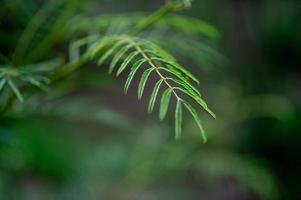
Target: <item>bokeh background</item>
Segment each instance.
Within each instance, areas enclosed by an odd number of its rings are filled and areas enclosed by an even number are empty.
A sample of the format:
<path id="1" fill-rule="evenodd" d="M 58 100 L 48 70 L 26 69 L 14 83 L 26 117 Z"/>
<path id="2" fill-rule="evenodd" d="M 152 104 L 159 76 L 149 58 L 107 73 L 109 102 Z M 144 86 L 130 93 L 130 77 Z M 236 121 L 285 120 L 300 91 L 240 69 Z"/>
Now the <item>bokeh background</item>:
<path id="1" fill-rule="evenodd" d="M 17 108 L 21 112 L 14 112 L 0 117 L 0 199 L 37 200 L 64 199 L 68 200 L 125 199 L 131 200 L 180 199 L 236 200 L 278 199 L 293 200 L 300 199 L 301 175 L 300 155 L 301 127 L 301 2 L 296 0 L 194 0 L 191 9 L 176 14 L 193 17 L 204 20 L 217 29 L 219 33 L 210 39 L 202 37 L 191 39 L 160 28 L 144 35 L 159 43 L 171 52 L 201 80 L 200 89 L 204 97 L 217 116 L 215 121 L 204 113 L 200 113 L 209 139 L 208 144 L 202 144 L 196 126 L 190 116 L 186 114 L 183 130 L 183 137 L 181 141 L 174 141 L 173 113 L 170 113 L 167 120 L 160 122 L 155 114 L 146 114 L 147 98 L 138 102 L 136 86 L 131 87 L 129 94 L 125 96 L 122 90 L 126 76 L 118 79 L 108 75 L 105 69 L 97 69 L 92 65 L 81 70 L 55 87 L 52 91 L 29 98 L 24 108 Z M 68 47 L 68 36 L 71 22 L 76 24 L 78 15 L 83 13 L 88 16 L 95 16 L 101 14 L 116 14 L 126 17 L 129 13 L 154 12 L 165 2 L 158 0 L 119 0 L 77 1 L 69 0 L 62 8 L 53 11 L 28 46 L 29 51 L 26 62 L 36 61 L 54 57 L 63 57 Z M 48 1 L 32 0 L 1 0 L 0 5 L 0 41 L 1 53 L 9 57 L 13 52 L 21 34 L 36 14 L 40 12 L 40 19 L 50 11 L 43 6 Z M 111 32 L 120 31 L 116 26 Z M 147 93 L 151 93 L 151 87 L 147 87 Z"/>

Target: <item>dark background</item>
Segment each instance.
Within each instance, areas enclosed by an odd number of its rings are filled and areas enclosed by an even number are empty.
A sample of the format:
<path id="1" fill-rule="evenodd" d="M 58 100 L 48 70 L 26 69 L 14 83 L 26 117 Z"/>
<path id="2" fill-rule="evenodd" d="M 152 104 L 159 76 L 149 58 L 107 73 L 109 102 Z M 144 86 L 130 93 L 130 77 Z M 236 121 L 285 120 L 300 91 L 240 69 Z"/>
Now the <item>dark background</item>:
<path id="1" fill-rule="evenodd" d="M 237 199 L 241 200 L 266 199 L 300 199 L 300 174 L 301 86 L 301 22 L 301 2 L 292 0 L 194 0 L 191 9 L 177 14 L 195 17 L 207 21 L 221 33 L 219 39 L 205 43 L 210 46 L 193 52 L 193 59 L 178 54 L 179 60 L 195 73 L 201 81 L 200 89 L 204 97 L 217 116 L 216 120 L 211 119 L 202 112 L 202 118 L 210 141 L 205 145 L 200 143 L 196 127 L 188 115 L 185 119 L 182 141 L 176 142 L 173 138 L 173 113 L 162 123 L 158 122 L 156 114 L 146 115 L 147 97 L 138 102 L 135 86 L 131 88 L 129 95 L 125 96 L 122 87 L 126 77 L 116 79 L 106 75 L 106 71 L 89 66 L 74 77 L 67 80 L 50 94 L 29 103 L 35 110 L 25 110 L 20 113 L 0 117 L 0 199 L 177 199 Z M 1 52 L 9 58 L 12 54 L 18 38 L 31 18 L 43 4 L 43 1 L 30 1 L 20 0 L 15 3 L 4 1 L 0 2 L 0 42 Z M 106 0 L 102 1 L 87 1 L 80 10 L 93 15 L 107 13 L 126 14 L 130 12 L 154 11 L 162 5 L 163 1 Z M 40 58 L 49 58 L 53 56 L 61 56 L 67 45 L 65 41 L 48 51 Z M 175 46 L 166 44 L 165 48 L 173 52 Z M 35 2 L 34 6 L 30 7 L 30 2 Z M 160 33 L 168 37 L 170 33 Z M 48 30 L 46 26 L 41 35 Z M 152 92 L 149 86 L 147 93 Z"/>

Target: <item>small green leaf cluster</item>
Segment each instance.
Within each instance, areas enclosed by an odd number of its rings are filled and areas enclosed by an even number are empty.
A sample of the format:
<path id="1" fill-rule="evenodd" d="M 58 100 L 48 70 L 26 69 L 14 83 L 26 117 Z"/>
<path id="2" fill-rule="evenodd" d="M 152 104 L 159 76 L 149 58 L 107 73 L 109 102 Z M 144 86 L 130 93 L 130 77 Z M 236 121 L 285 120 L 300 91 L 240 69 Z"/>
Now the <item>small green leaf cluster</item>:
<path id="1" fill-rule="evenodd" d="M 47 77 L 50 72 L 59 65 L 58 59 L 54 59 L 46 62 L 29 65 L 18 67 L 11 66 L 10 64 L 4 65 L 0 65 L 0 92 L 1 92 L 6 89 L 11 90 L 11 91 L 17 98 L 20 102 L 24 102 L 24 98 L 20 90 L 21 85 L 19 84 L 23 83 L 23 85 L 32 85 L 41 89 L 44 90 L 46 89 L 46 84 L 50 84 L 50 79 Z"/>

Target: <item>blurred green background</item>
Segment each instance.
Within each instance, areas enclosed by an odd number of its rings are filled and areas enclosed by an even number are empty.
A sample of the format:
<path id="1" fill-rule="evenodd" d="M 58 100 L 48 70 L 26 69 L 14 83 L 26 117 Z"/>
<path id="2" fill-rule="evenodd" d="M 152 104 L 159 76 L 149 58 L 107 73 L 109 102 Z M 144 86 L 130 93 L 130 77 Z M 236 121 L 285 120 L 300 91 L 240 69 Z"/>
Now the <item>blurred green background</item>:
<path id="1" fill-rule="evenodd" d="M 210 39 L 202 37 L 192 39 L 166 31 L 163 26 L 142 35 L 157 42 L 171 52 L 201 79 L 200 88 L 204 97 L 217 116 L 215 121 L 202 113 L 203 123 L 209 138 L 208 144 L 201 144 L 197 128 L 189 116 L 185 117 L 183 131 L 183 140 L 174 141 L 173 114 L 169 114 L 168 119 L 160 123 L 154 113 L 150 115 L 146 114 L 147 97 L 138 102 L 134 85 L 126 97 L 121 89 L 126 78 L 117 79 L 107 74 L 106 70 L 88 66 L 61 83 L 48 93 L 32 96 L 20 110 L 0 117 L 0 199 L 37 200 L 64 199 L 68 200 L 125 199 L 131 200 L 176 199 L 236 200 L 277 199 L 293 200 L 300 199 L 301 175 L 300 157 L 301 125 L 301 1 L 294 0 L 194 0 L 191 9 L 176 14 L 198 18 L 208 22 L 220 32 Z M 132 13 L 152 12 L 160 7 L 165 1 L 131 0 L 110 0 L 88 1 L 72 0 L 60 1 L 24 0 L 1 0 L 0 5 L 0 43 L 1 53 L 8 57 L 12 56 L 22 33 L 24 39 L 18 51 L 25 59 L 18 61 L 26 64 L 55 57 L 63 57 L 68 48 L 68 42 L 84 34 L 85 24 L 78 30 L 73 26 L 80 25 L 79 16 L 94 16 L 102 14 L 117 14 L 122 18 L 127 18 Z M 106 32 L 119 32 L 125 26 L 117 21 L 117 26 L 109 27 Z M 24 36 L 24 30 L 30 22 L 32 27 Z M 39 23 L 39 31 L 34 30 Z"/>

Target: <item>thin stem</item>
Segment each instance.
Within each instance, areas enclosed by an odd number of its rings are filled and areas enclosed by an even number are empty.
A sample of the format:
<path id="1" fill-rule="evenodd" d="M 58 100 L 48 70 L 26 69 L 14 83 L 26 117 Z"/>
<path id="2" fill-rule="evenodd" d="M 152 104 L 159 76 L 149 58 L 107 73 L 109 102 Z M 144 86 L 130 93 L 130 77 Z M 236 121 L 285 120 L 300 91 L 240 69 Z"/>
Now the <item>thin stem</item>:
<path id="1" fill-rule="evenodd" d="M 130 35 L 136 35 L 144 31 L 150 27 L 162 18 L 164 17 L 175 10 L 174 7 L 174 5 L 169 3 L 166 3 L 163 7 L 151 15 L 147 17 L 141 21 L 130 31 L 129 32 Z"/>
<path id="2" fill-rule="evenodd" d="M 89 63 L 91 60 L 91 59 L 88 53 L 85 53 L 80 59 L 75 62 L 70 63 L 66 65 L 65 65 L 55 73 L 54 74 L 50 79 L 52 83 L 60 80 L 66 77 L 71 74 L 79 68 L 85 64 Z"/>
<path id="3" fill-rule="evenodd" d="M 190 6 L 189 0 L 185 0 L 181 3 L 175 3 L 168 1 L 167 1 L 163 7 L 151 15 L 147 17 L 138 23 L 133 29 L 128 32 L 131 35 L 136 35 L 144 31 L 160 20 L 162 18 L 173 12 L 181 10 L 186 8 Z"/>

